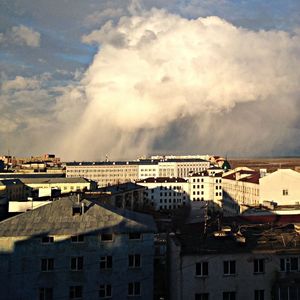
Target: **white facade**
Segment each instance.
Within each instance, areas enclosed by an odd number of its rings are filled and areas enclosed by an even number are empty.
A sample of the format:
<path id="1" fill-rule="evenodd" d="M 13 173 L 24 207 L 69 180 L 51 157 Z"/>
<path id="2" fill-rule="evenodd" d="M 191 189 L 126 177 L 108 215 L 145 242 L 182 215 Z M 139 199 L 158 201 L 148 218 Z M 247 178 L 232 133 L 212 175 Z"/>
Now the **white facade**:
<path id="1" fill-rule="evenodd" d="M 145 160 L 122 162 L 93 162 L 67 163 L 66 168 L 66 177 L 82 177 L 96 181 L 99 186 L 104 186 L 132 181 L 141 180 L 150 177 L 186 177 L 193 173 L 199 172 L 208 169 L 211 162 L 200 159 L 175 159 L 155 160 L 151 159 L 149 160 Z"/>
<path id="2" fill-rule="evenodd" d="M 207 172 L 201 172 L 188 177 L 189 183 L 189 192 L 191 201 L 210 201 L 216 205 L 216 208 L 221 208 L 222 206 L 223 193 L 222 192 L 222 180 L 221 173 L 210 176 Z"/>
<path id="3" fill-rule="evenodd" d="M 176 209 L 182 206 L 189 204 L 189 196 L 188 192 L 189 188 L 189 184 L 187 180 L 180 178 L 166 178 L 160 177 L 156 178 L 150 178 L 136 182 L 141 185 L 147 188 L 144 192 L 144 201 L 148 202 L 155 210 L 165 210 Z"/>
<path id="4" fill-rule="evenodd" d="M 239 213 L 249 206 L 259 206 L 259 198 L 260 188 L 259 181 L 260 173 L 255 171 L 248 168 L 237 168 L 223 174 L 223 185 L 224 197 L 223 208 L 225 215 L 235 215 Z"/>
<path id="5" fill-rule="evenodd" d="M 271 201 L 275 202 L 279 205 L 300 205 L 300 173 L 297 172 L 290 169 L 280 169 L 275 172 L 268 175 L 260 179 L 260 203 L 263 203 L 265 201 Z"/>

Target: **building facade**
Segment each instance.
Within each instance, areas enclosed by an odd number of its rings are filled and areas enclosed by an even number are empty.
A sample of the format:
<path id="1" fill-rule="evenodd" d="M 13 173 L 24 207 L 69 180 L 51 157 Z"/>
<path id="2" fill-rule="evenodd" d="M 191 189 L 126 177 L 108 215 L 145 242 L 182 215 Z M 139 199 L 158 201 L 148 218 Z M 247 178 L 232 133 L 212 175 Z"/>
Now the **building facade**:
<path id="1" fill-rule="evenodd" d="M 1 297 L 7 300 L 23 299 L 27 300 L 38 299 L 42 300 L 61 299 L 126 299 L 130 298 L 153 299 L 153 271 L 154 249 L 154 233 L 156 229 L 152 217 L 124 210 L 119 210 L 110 206 L 97 204 L 86 200 L 78 202 L 72 198 L 66 198 L 54 202 L 50 204 L 0 222 L 0 264 L 1 268 L 0 277 L 3 287 Z"/>
<path id="2" fill-rule="evenodd" d="M 224 195 L 223 210 L 226 215 L 234 215 L 238 214 L 246 209 L 250 206 L 251 207 L 258 206 L 259 204 L 260 185 L 259 184 L 260 173 L 256 171 L 252 170 L 248 168 L 238 168 L 223 174 L 223 189 Z"/>
<path id="3" fill-rule="evenodd" d="M 280 169 L 276 171 L 265 176 L 259 180 L 260 186 L 260 203 L 262 204 L 266 201 L 270 202 L 274 202 L 281 206 L 286 205 L 300 205 L 300 173 L 290 169 Z"/>
<path id="4" fill-rule="evenodd" d="M 140 159 L 142 160 L 122 162 L 121 161 L 113 162 L 75 162 L 66 164 L 66 177 L 82 177 L 96 181 L 97 181 L 99 186 L 106 186 L 111 184 L 115 184 L 144 179 L 150 177 L 186 177 L 193 173 L 202 171 L 208 169 L 211 163 L 202 159 L 166 159 L 162 160 L 148 159 Z"/>
<path id="5" fill-rule="evenodd" d="M 137 184 L 145 187 L 144 194 L 144 201 L 148 203 L 152 207 L 156 210 L 169 210 L 176 209 L 182 206 L 188 205 L 190 200 L 189 192 L 189 185 L 188 180 L 181 178 L 160 177 L 154 178 L 153 177 L 138 181 L 137 180 Z"/>
<path id="6" fill-rule="evenodd" d="M 300 254 L 300 239 L 298 233 L 293 229 L 274 229 L 258 227 L 244 230 L 245 242 L 240 242 L 235 238 L 234 234 L 221 237 L 215 237 L 209 234 L 204 238 L 199 238 L 199 232 L 187 236 L 171 234 L 169 244 L 170 266 L 170 299 L 175 300 L 193 299 L 198 300 L 210 300 L 214 299 L 227 300 L 236 300 L 240 299 L 249 300 L 300 300 Z M 294 243 L 287 243 L 292 239 Z"/>

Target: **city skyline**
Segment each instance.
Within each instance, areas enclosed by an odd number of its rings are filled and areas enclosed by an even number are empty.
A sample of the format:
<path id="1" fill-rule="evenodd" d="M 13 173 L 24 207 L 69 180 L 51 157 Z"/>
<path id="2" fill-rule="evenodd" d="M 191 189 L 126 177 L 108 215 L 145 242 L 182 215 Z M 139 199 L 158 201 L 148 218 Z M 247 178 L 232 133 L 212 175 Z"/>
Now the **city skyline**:
<path id="1" fill-rule="evenodd" d="M 296 1 L 230 1 L 161 1 L 84 1 L 47 1 L 41 2 L 29 1 L 5 1 L 1 2 L 0 45 L 1 86 L 0 101 L 1 113 L 0 152 L 5 155 L 9 149 L 13 155 L 53 152 L 68 160 L 92 160 L 103 159 L 107 153 L 112 159 L 132 158 L 149 153 L 218 153 L 231 156 L 258 156 L 299 155 L 299 108 L 300 51 L 299 20 L 300 4 Z"/>

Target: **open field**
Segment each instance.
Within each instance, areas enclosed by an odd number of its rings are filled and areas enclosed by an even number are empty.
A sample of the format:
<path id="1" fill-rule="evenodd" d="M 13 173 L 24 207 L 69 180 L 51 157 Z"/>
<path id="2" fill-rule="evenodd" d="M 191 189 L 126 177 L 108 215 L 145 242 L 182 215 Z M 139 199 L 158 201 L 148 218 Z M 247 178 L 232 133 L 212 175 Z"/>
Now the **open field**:
<path id="1" fill-rule="evenodd" d="M 263 169 L 267 169 L 269 173 L 270 172 L 276 171 L 277 169 L 282 168 L 288 168 L 293 169 L 300 172 L 300 157 L 276 157 L 272 158 L 228 158 L 228 160 L 232 168 L 240 167 L 241 166 L 245 166 L 256 170 Z"/>

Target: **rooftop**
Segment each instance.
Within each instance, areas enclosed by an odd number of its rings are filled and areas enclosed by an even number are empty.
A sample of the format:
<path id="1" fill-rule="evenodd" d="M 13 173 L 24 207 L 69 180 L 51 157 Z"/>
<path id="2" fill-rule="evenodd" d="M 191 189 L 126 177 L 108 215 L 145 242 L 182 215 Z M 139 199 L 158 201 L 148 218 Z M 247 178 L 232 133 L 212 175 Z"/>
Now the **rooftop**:
<path id="1" fill-rule="evenodd" d="M 200 224 L 193 224 L 193 226 L 179 234 L 176 235 L 175 239 L 182 247 L 181 249 L 182 253 L 187 255 L 194 254 L 212 254 L 221 253 L 225 254 L 240 253 L 268 252 L 287 253 L 299 253 L 300 249 L 300 236 L 293 224 L 282 226 L 273 227 L 269 224 L 246 224 L 239 226 L 240 232 L 247 242 L 243 243 L 239 242 L 236 237 L 238 231 L 234 230 L 225 237 L 215 237 L 212 230 L 205 238 L 203 234 L 203 228 L 199 228 Z"/>
<path id="2" fill-rule="evenodd" d="M 181 183 L 189 181 L 185 179 L 184 178 L 176 177 L 150 177 L 145 179 L 137 181 L 137 183 Z"/>
<path id="3" fill-rule="evenodd" d="M 77 197 L 70 197 L 61 199 L 46 205 L 10 218 L 0 222 L 0 237 L 25 236 L 54 235 L 69 235 L 86 234 L 96 232 L 105 232 L 124 233 L 134 231 L 145 233 L 148 232 L 155 232 L 156 226 L 153 220 L 152 216 L 122 209 L 118 209 L 109 205 L 96 203 L 88 200 L 81 200 L 80 205 L 85 205 L 85 211 L 81 214 L 77 214 L 73 215 L 72 210 L 74 206 L 78 205 Z"/>

